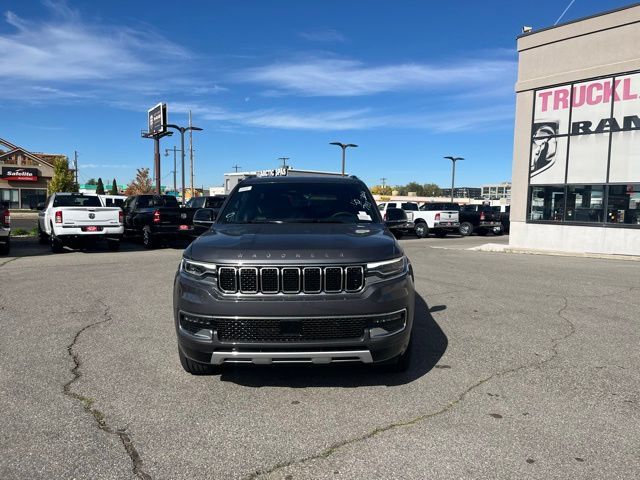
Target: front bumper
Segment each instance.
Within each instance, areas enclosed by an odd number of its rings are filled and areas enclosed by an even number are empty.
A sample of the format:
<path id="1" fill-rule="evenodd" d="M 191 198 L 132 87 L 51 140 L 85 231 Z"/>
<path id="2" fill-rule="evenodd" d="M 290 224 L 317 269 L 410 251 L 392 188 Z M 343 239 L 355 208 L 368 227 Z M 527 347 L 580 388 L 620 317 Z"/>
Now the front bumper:
<path id="1" fill-rule="evenodd" d="M 403 353 L 408 345 L 413 324 L 414 304 L 414 287 L 410 274 L 366 285 L 362 292 L 339 294 L 255 296 L 249 298 L 227 297 L 203 282 L 196 281 L 178 272 L 174 287 L 174 319 L 179 347 L 188 358 L 201 363 L 215 364 L 240 362 L 259 364 L 282 363 L 308 363 L 319 364 L 339 362 L 357 362 L 368 363 L 385 361 Z M 277 320 L 284 322 L 311 320 L 321 318 L 339 322 L 343 319 L 379 318 L 393 313 L 404 312 L 404 322 L 402 326 L 388 334 L 378 336 L 380 332 L 369 326 L 356 338 L 337 338 L 317 340 L 293 340 L 287 337 L 286 341 L 236 340 L 221 340 L 215 328 L 198 334 L 186 330 L 181 324 L 181 314 L 240 320 L 251 319 L 256 322 Z"/>

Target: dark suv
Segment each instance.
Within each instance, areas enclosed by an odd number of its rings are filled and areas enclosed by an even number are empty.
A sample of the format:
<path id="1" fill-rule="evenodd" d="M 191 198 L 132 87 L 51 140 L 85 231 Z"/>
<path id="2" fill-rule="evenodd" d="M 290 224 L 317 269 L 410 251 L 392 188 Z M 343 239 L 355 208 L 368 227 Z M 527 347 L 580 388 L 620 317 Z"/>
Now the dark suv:
<path id="1" fill-rule="evenodd" d="M 355 177 L 277 177 L 247 179 L 236 186 L 211 229 L 197 239 L 186 249 L 174 282 L 174 316 L 181 364 L 191 374 L 215 373 L 222 364 L 239 362 L 256 364 L 358 362 L 384 364 L 395 371 L 405 370 L 409 365 L 414 306 L 414 286 L 411 266 L 401 247 L 383 223 L 375 202 L 365 184 Z"/>

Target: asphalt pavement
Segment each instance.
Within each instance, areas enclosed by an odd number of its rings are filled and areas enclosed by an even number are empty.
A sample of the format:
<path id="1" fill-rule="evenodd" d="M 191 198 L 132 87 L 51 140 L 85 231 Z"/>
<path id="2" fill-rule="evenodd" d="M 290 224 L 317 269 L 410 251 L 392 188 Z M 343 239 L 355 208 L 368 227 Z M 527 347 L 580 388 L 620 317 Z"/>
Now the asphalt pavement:
<path id="1" fill-rule="evenodd" d="M 126 244 L 122 252 L 108 252 L 105 247 L 54 255 L 31 240 L 15 239 L 11 257 L 0 257 L 0 320 L 4 329 L 0 339 L 0 478 L 152 479 L 318 479 L 422 478 L 497 479 L 531 478 L 550 479 L 637 478 L 640 466 L 638 426 L 640 422 L 640 331 L 638 324 L 640 269 L 630 261 L 481 252 L 465 250 L 484 242 L 505 242 L 507 237 L 402 240 L 415 270 L 418 293 L 414 359 L 409 373 L 395 375 L 360 366 L 318 367 L 231 367 L 214 377 L 191 377 L 180 368 L 171 311 L 172 282 L 181 254 L 180 247 L 145 251 L 137 244 Z"/>

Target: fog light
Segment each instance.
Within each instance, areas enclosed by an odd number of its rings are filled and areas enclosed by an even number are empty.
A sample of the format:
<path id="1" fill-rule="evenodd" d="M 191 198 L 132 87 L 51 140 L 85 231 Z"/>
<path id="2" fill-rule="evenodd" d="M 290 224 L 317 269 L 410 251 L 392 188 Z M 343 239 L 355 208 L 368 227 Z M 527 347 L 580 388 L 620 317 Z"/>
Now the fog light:
<path id="1" fill-rule="evenodd" d="M 397 332 L 404 329 L 406 323 L 405 316 L 405 311 L 404 311 L 372 319 L 370 323 L 371 327 L 369 331 L 371 338 L 383 337 Z"/>

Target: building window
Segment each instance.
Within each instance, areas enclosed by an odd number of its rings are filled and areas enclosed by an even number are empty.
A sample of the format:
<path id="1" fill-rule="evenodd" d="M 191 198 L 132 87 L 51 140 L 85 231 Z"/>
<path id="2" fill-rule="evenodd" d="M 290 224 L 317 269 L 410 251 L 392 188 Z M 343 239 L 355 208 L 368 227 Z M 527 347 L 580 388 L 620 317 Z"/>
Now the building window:
<path id="1" fill-rule="evenodd" d="M 610 185 L 608 191 L 607 222 L 617 224 L 640 225 L 640 184 L 629 184 L 627 185 Z"/>
<path id="2" fill-rule="evenodd" d="M 21 209 L 36 209 L 38 203 L 45 201 L 46 197 L 46 190 L 40 189 L 24 189 L 20 189 Z"/>
<path id="3" fill-rule="evenodd" d="M 7 203 L 10 209 L 19 209 L 19 189 L 0 189 L 0 203 Z"/>
<path id="4" fill-rule="evenodd" d="M 555 221 L 559 222 L 563 220 L 564 208 L 564 202 L 565 194 L 563 186 L 555 185 L 553 186 L 536 186 L 530 187 L 530 206 L 529 219 L 535 221 Z"/>
<path id="5" fill-rule="evenodd" d="M 570 185 L 567 189 L 567 200 L 565 221 L 569 222 L 600 223 L 604 222 L 604 185 Z"/>

